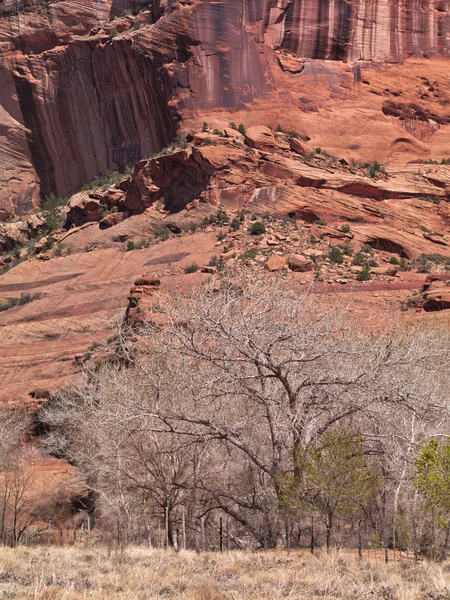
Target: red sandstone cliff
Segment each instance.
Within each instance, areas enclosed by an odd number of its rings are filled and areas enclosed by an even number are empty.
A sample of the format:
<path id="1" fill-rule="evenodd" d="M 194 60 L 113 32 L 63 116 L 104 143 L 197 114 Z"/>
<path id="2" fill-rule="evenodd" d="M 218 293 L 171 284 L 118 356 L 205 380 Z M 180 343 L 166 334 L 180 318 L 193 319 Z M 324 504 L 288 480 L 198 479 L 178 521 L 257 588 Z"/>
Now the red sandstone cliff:
<path id="1" fill-rule="evenodd" d="M 126 0 L 100 2 L 92 0 L 39 2 L 28 0 L 4 0 L 0 5 L 0 165 L 0 219 L 26 212 L 38 203 L 39 197 L 52 191 L 62 195 L 74 192 L 84 183 L 109 169 L 117 169 L 163 147 L 173 138 L 180 115 L 195 115 L 218 108 L 241 109 L 256 99 L 273 94 L 282 95 L 285 89 L 299 84 L 304 59 L 345 60 L 353 66 L 359 61 L 399 62 L 411 55 L 430 57 L 439 54 L 446 57 L 449 51 L 450 11 L 447 3 L 440 0 L 403 0 L 399 2 L 390 0 L 227 0 L 154 0 L 148 9 L 136 13 L 148 3 Z M 135 13 L 109 21 L 111 15 L 119 15 L 129 9 L 135 9 Z M 328 84 L 331 89 L 340 77 L 330 74 Z M 358 81 L 358 69 L 354 69 L 354 82 Z M 283 71 L 290 79 L 279 79 Z"/>

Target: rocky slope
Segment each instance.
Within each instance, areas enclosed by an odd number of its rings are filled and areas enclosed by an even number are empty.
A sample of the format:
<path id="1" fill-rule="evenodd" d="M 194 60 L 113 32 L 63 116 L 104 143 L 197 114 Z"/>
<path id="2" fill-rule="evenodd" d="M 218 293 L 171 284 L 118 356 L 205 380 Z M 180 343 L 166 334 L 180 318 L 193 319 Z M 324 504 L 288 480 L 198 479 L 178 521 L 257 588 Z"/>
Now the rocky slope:
<path id="1" fill-rule="evenodd" d="M 218 0 L 153 0 L 149 7 L 138 0 L 109 0 L 99 3 L 92 0 L 38 2 L 5 0 L 0 6 L 0 79 L 3 88 L 0 103 L 1 144 L 0 149 L 0 219 L 27 212 L 39 203 L 39 197 L 52 192 L 62 195 L 75 192 L 82 184 L 107 170 L 118 169 L 164 147 L 174 137 L 177 121 L 210 111 L 247 108 L 253 102 L 261 102 L 258 123 L 269 124 L 274 113 L 288 111 L 296 127 L 304 121 L 320 132 L 330 120 L 321 112 L 331 100 L 341 115 L 335 127 L 358 130 L 359 116 L 366 122 L 376 106 L 376 120 L 387 133 L 390 121 L 374 94 L 402 99 L 389 113 L 404 116 L 410 130 L 420 130 L 420 137 L 431 137 L 446 116 L 445 74 L 441 67 L 404 70 L 405 76 L 415 80 L 413 87 L 400 85 L 398 72 L 383 86 L 384 75 L 362 73 L 365 61 L 400 62 L 410 56 L 448 56 L 449 6 L 440 0 L 394 2 L 390 0 L 332 0 L 325 2 L 297 0 Z M 417 101 L 417 87 L 423 104 L 419 120 L 409 105 Z M 371 150 L 381 160 L 386 152 L 386 145 Z M 424 152 L 423 147 L 412 144 L 410 152 Z M 340 105 L 352 99 L 351 111 Z M 344 133 L 341 147 L 348 141 Z"/>
<path id="2" fill-rule="evenodd" d="M 43 234 L 33 219 L 3 225 L 4 239 L 16 245 L 3 259 L 5 272 L 0 278 L 0 398 L 36 405 L 80 370 L 87 359 L 114 346 L 117 325 L 123 319 L 127 305 L 130 318 L 139 320 L 141 301 L 152 297 L 154 277 L 160 280 L 162 289 L 198 284 L 222 273 L 266 273 L 278 271 L 313 288 L 324 303 L 330 293 L 350 294 L 356 311 L 403 314 L 407 317 L 447 308 L 447 299 L 437 304 L 415 299 L 429 272 L 434 271 L 442 289 L 450 261 L 450 166 L 433 164 L 414 164 L 402 169 L 346 161 L 314 147 L 294 132 L 273 131 L 263 126 L 248 128 L 244 135 L 223 122 L 216 122 L 220 129 L 205 127 L 154 158 L 138 162 L 131 175 L 114 185 L 75 195 L 65 210 L 67 229 L 56 230 L 28 248 L 22 245 L 26 230 L 40 238 Z"/>

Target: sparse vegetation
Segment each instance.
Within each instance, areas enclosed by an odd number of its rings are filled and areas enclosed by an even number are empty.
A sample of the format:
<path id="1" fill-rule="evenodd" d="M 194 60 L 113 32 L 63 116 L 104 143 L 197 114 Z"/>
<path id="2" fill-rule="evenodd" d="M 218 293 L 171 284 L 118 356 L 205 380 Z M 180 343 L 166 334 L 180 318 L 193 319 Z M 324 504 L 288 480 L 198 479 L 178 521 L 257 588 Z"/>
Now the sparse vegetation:
<path id="1" fill-rule="evenodd" d="M 328 257 L 332 263 L 338 264 L 342 264 L 344 261 L 344 256 L 342 250 L 337 246 L 332 246 L 328 254 Z"/>
<path id="2" fill-rule="evenodd" d="M 0 312 L 8 310 L 14 307 L 24 305 L 29 303 L 39 298 L 41 294 L 31 294 L 22 292 L 19 297 L 13 297 L 9 298 L 6 302 L 0 305 Z"/>
<path id="3" fill-rule="evenodd" d="M 363 266 L 362 270 L 358 273 L 356 277 L 358 281 L 363 282 L 370 281 L 371 279 L 371 273 L 368 264 L 367 264 Z"/>
<path id="4" fill-rule="evenodd" d="M 386 177 L 389 176 L 384 166 L 377 161 L 367 162 L 361 164 L 360 167 L 363 171 L 364 170 L 366 175 L 372 178 L 376 178 L 377 176 L 382 175 Z"/>
<path id="5" fill-rule="evenodd" d="M 133 546 L 124 551 L 112 542 L 109 549 L 87 542 L 75 546 L 67 547 L 0 549 L 0 558 L 3 568 L 1 580 L 5 598 L 28 599 L 54 599 L 77 600 L 86 597 L 96 600 L 122 600 L 127 597 L 148 600 L 164 597 L 168 600 L 222 600 L 226 598 L 268 600 L 281 600 L 286 598 L 312 600 L 362 600 L 366 598 L 377 600 L 447 600 L 450 581 L 447 563 L 440 565 L 425 562 L 416 566 L 405 559 L 383 565 L 381 550 L 364 549 L 364 563 L 358 564 L 355 552 L 335 552 L 330 557 L 323 553 L 313 557 L 308 550 L 292 551 L 289 557 L 285 550 L 270 552 L 177 552 Z"/>
<path id="6" fill-rule="evenodd" d="M 254 222 L 253 222 L 250 228 L 250 233 L 251 235 L 258 236 L 264 234 L 266 231 L 265 225 L 261 222 L 260 221 L 256 221 Z"/>
<path id="7" fill-rule="evenodd" d="M 191 274 L 196 272 L 199 270 L 199 266 L 195 263 L 193 263 L 188 265 L 187 265 L 184 270 L 186 274 Z"/>

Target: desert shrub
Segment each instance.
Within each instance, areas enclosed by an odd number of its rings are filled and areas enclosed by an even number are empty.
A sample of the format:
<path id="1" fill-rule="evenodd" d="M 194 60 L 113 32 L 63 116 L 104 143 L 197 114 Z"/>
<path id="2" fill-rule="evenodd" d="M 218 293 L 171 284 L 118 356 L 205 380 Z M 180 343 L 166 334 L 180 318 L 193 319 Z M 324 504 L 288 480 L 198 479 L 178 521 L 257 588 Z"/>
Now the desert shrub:
<path id="1" fill-rule="evenodd" d="M 251 226 L 250 231 L 251 235 L 261 235 L 265 233 L 266 231 L 265 225 L 259 221 L 255 221 Z"/>
<path id="2" fill-rule="evenodd" d="M 390 264 L 395 265 L 399 265 L 399 261 L 397 257 L 394 255 L 392 255 L 389 260 Z"/>
<path id="3" fill-rule="evenodd" d="M 409 263 L 406 259 L 402 258 L 400 261 L 400 271 L 410 271 L 411 269 L 411 267 Z"/>
<path id="4" fill-rule="evenodd" d="M 364 244 L 361 249 L 361 252 L 367 254 L 373 255 L 374 251 L 372 247 L 368 244 Z"/>
<path id="5" fill-rule="evenodd" d="M 350 225 L 346 224 L 345 224 L 341 226 L 341 232 L 346 233 L 350 233 Z"/>
<path id="6" fill-rule="evenodd" d="M 425 260 L 430 262 L 434 264 L 447 266 L 450 265 L 450 257 L 445 256 L 437 253 L 428 254 L 422 253 L 424 254 L 421 254 L 418 260 Z"/>
<path id="7" fill-rule="evenodd" d="M 354 250 L 353 249 L 349 243 L 343 243 L 345 244 L 340 244 L 336 246 L 341 250 L 343 255 L 346 256 L 352 256 L 354 252 Z"/>
<path id="8" fill-rule="evenodd" d="M 361 163 L 361 168 L 366 171 L 366 175 L 371 176 L 369 177 L 374 178 L 378 175 L 381 174 L 387 176 L 387 173 L 383 165 L 377 162 L 379 161 L 375 161 L 373 162 L 366 162 L 362 164 Z"/>
<path id="9" fill-rule="evenodd" d="M 154 235 L 154 236 L 162 241 L 164 241 L 168 239 L 169 238 L 169 234 L 167 230 L 163 227 L 162 227 L 159 229 L 155 230 Z"/>
<path id="10" fill-rule="evenodd" d="M 184 268 L 186 274 L 191 274 L 196 272 L 199 270 L 199 266 L 195 263 L 193 263 L 191 264 L 186 266 L 185 269 Z"/>
<path id="11" fill-rule="evenodd" d="M 367 257 L 361 252 L 357 252 L 353 258 L 352 263 L 353 266 L 364 266 L 367 261 Z"/>
<path id="12" fill-rule="evenodd" d="M 46 224 L 46 233 L 49 233 L 61 227 L 63 223 L 63 218 L 61 208 L 67 204 L 67 198 L 58 196 L 57 197 L 53 192 L 42 200 L 42 208 L 44 213 Z"/>
<path id="13" fill-rule="evenodd" d="M 344 262 L 344 256 L 341 249 L 337 246 L 332 246 L 328 254 L 328 257 L 332 263 L 341 264 Z"/>
<path id="14" fill-rule="evenodd" d="M 245 260 L 251 260 L 255 258 L 258 253 L 258 248 L 250 248 L 242 253 L 239 257 L 240 259 Z"/>
<path id="15" fill-rule="evenodd" d="M 371 259 L 367 262 L 367 266 L 371 268 L 374 268 L 379 266 L 376 260 L 375 259 Z"/>
<path id="16" fill-rule="evenodd" d="M 131 251 L 136 249 L 136 246 L 134 241 L 132 240 L 128 240 L 127 243 L 126 247 L 127 251 Z"/>
<path id="17" fill-rule="evenodd" d="M 371 274 L 370 269 L 368 265 L 365 265 L 361 271 L 357 275 L 357 280 L 362 282 L 371 280 Z"/>
<path id="18" fill-rule="evenodd" d="M 230 230 L 235 231 L 236 231 L 240 228 L 241 224 L 241 220 L 239 218 L 235 217 L 231 222 L 230 226 Z"/>
<path id="19" fill-rule="evenodd" d="M 241 134 L 245 136 L 246 134 L 246 130 L 245 126 L 241 123 L 240 123 L 237 129 Z"/>

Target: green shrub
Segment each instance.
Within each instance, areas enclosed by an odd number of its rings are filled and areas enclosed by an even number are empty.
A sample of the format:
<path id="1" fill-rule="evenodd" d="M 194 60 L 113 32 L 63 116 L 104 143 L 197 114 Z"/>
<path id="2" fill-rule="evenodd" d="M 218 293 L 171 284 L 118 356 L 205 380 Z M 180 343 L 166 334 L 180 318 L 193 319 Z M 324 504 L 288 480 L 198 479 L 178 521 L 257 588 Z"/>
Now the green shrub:
<path id="1" fill-rule="evenodd" d="M 241 220 L 239 218 L 235 217 L 231 222 L 230 226 L 230 230 L 235 231 L 236 231 L 240 228 L 241 224 Z"/>
<path id="2" fill-rule="evenodd" d="M 202 128 L 202 132 L 207 132 L 208 130 L 208 124 L 205 122 L 203 122 Z"/>
<path id="3" fill-rule="evenodd" d="M 361 271 L 357 275 L 357 280 L 362 282 L 371 280 L 371 273 L 369 268 L 366 264 Z"/>
<path id="4" fill-rule="evenodd" d="M 361 252 L 364 253 L 368 254 L 373 255 L 374 251 L 372 247 L 368 244 L 364 244 L 361 249 Z"/>
<path id="5" fill-rule="evenodd" d="M 128 240 L 127 243 L 126 247 L 127 251 L 131 251 L 136 249 L 136 246 L 134 241 L 132 240 Z"/>
<path id="6" fill-rule="evenodd" d="M 256 236 L 264 234 L 266 231 L 265 225 L 259 221 L 255 221 L 251 226 L 250 231 L 251 235 L 255 235 Z"/>
<path id="7" fill-rule="evenodd" d="M 117 29 L 115 28 L 114 28 L 110 30 L 109 35 L 112 38 L 116 37 L 118 33 Z"/>
<path id="8" fill-rule="evenodd" d="M 246 129 L 242 123 L 240 123 L 237 129 L 241 134 L 245 136 L 246 134 Z"/>
<path id="9" fill-rule="evenodd" d="M 345 224 L 341 226 L 341 232 L 346 233 L 350 233 L 350 225 L 346 224 Z"/>
<path id="10" fill-rule="evenodd" d="M 42 200 L 42 207 L 46 223 L 46 233 L 48 234 L 62 226 L 64 219 L 61 209 L 62 207 L 67 205 L 68 199 L 65 197 L 56 196 L 53 192 Z"/>
<path id="11" fill-rule="evenodd" d="M 193 263 L 191 264 L 186 266 L 185 269 L 184 268 L 186 274 L 189 274 L 197 272 L 199 270 L 199 266 L 195 263 Z"/>
<path id="12" fill-rule="evenodd" d="M 163 241 L 167 240 L 169 238 L 169 234 L 167 230 L 163 226 L 162 228 L 155 230 L 154 235 L 157 238 Z"/>
<path id="13" fill-rule="evenodd" d="M 341 249 L 337 246 L 333 246 L 330 250 L 328 254 L 329 259 L 332 263 L 341 264 L 344 262 L 344 256 Z"/>
<path id="14" fill-rule="evenodd" d="M 405 271 L 403 272 L 410 271 L 411 269 L 411 267 L 409 263 L 406 259 L 402 258 L 400 261 L 400 271 Z"/>
<path id="15" fill-rule="evenodd" d="M 367 262 L 367 257 L 361 252 L 357 252 L 353 258 L 352 263 L 353 266 L 365 266 Z"/>
<path id="16" fill-rule="evenodd" d="M 390 264 L 395 265 L 399 265 L 399 261 L 397 257 L 394 255 L 392 255 L 389 260 Z"/>
<path id="17" fill-rule="evenodd" d="M 431 253 L 433 254 L 421 254 L 419 258 L 419 260 L 425 260 L 435 264 L 447 266 L 450 265 L 450 257 L 435 253 Z"/>
<path id="18" fill-rule="evenodd" d="M 376 260 L 372 259 L 371 259 L 367 262 L 367 266 L 371 268 L 375 268 L 379 266 Z"/>
<path id="19" fill-rule="evenodd" d="M 352 256 L 354 252 L 354 251 L 352 247 L 349 243 L 346 243 L 342 244 L 338 244 L 337 246 L 342 252 L 344 256 Z"/>
<path id="20" fill-rule="evenodd" d="M 387 173 L 383 165 L 377 162 L 379 161 L 376 161 L 372 162 L 366 162 L 362 164 L 361 163 L 361 168 L 367 171 L 366 174 L 372 178 L 374 178 L 379 174 L 381 174 L 387 176 Z"/>
<path id="21" fill-rule="evenodd" d="M 259 252 L 258 248 L 253 247 L 247 250 L 242 253 L 238 258 L 243 260 L 250 259 L 254 259 Z"/>

